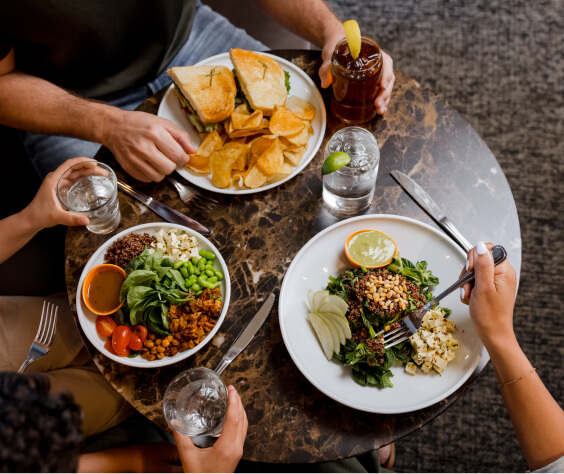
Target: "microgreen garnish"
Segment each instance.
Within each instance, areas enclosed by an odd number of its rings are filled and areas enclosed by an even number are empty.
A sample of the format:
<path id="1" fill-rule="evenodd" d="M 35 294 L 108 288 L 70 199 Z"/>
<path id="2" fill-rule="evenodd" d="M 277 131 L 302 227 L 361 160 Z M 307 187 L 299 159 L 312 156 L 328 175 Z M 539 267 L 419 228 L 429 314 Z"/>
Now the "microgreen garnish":
<path id="1" fill-rule="evenodd" d="M 215 67 L 211 69 L 209 74 L 205 75 L 205 77 L 210 77 L 210 81 L 209 86 L 210 88 L 212 85 L 212 80 L 215 75 L 217 75 L 217 73 L 215 71 L 216 68 Z"/>
<path id="2" fill-rule="evenodd" d="M 266 71 L 268 67 L 268 66 L 269 65 L 264 62 L 260 60 L 257 61 L 263 66 L 264 70 L 263 75 L 263 80 L 265 77 Z"/>

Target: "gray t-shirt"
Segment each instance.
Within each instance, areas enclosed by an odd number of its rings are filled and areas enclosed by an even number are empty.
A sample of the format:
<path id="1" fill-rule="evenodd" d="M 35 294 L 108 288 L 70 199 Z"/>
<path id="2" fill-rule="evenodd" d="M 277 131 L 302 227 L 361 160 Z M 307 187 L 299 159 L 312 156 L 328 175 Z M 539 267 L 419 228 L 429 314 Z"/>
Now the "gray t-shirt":
<path id="1" fill-rule="evenodd" d="M 187 40 L 191 29 L 196 7 L 196 0 L 19 0 L 0 2 L 0 60 L 14 47 L 17 68 L 26 73 L 43 78 L 59 86 L 90 98 L 100 98 L 108 94 L 144 84 L 159 76 Z"/>

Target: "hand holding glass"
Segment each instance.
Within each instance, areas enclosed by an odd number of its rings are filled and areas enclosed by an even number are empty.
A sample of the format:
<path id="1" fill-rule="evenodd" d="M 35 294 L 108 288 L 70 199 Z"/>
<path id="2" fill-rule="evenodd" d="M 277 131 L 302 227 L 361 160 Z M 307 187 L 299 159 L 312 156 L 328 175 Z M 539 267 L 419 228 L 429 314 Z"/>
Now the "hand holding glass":
<path id="1" fill-rule="evenodd" d="M 121 217 L 119 207 L 117 188 L 117 180 L 114 172 L 109 166 L 93 160 L 89 160 L 77 164 L 69 168 L 60 179 L 57 186 L 57 196 L 63 207 L 70 211 L 85 214 L 91 222 L 85 227 L 93 233 L 106 234 L 116 229 L 120 222 Z"/>

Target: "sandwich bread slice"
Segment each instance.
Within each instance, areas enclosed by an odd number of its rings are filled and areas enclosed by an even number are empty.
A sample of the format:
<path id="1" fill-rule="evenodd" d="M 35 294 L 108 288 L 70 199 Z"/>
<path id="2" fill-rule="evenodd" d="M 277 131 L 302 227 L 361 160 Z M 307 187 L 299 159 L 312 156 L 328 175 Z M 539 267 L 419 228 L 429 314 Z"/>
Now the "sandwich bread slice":
<path id="1" fill-rule="evenodd" d="M 230 117 L 234 110 L 237 88 L 232 73 L 226 66 L 186 66 L 170 68 L 166 73 L 172 78 L 179 100 L 189 119 L 200 133 L 221 129 L 221 122 Z"/>
<path id="2" fill-rule="evenodd" d="M 276 105 L 281 106 L 285 106 L 289 85 L 289 81 L 287 78 L 287 74 L 279 63 L 273 59 L 255 52 L 238 49 L 231 49 L 229 55 L 234 68 L 234 72 L 246 99 L 253 110 L 260 110 L 266 116 L 271 116 Z"/>

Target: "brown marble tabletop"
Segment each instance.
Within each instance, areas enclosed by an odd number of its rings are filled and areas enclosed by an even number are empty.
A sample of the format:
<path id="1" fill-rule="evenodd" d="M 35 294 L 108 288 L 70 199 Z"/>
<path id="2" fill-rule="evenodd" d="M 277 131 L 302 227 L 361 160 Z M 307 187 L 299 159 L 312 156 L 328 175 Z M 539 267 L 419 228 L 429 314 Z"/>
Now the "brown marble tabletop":
<path id="1" fill-rule="evenodd" d="M 101 372 L 136 409 L 159 425 L 165 427 L 161 406 L 162 394 L 175 374 L 192 366 L 214 367 L 247 321 L 271 291 L 278 295 L 286 271 L 297 252 L 318 232 L 343 219 L 330 213 L 323 203 L 321 174 L 322 152 L 297 176 L 276 188 L 256 194 L 232 196 L 212 194 L 220 202 L 211 213 L 199 213 L 184 206 L 174 189 L 167 182 L 147 184 L 137 182 L 123 173 L 108 150 L 102 148 L 96 158 L 113 165 L 119 177 L 139 190 L 198 220 L 213 229 L 210 239 L 220 250 L 228 265 L 232 279 L 232 294 L 227 318 L 212 341 L 192 358 L 167 367 L 141 370 L 116 363 L 99 353 L 85 340 Z M 494 156 L 470 125 L 438 96 L 401 72 L 396 72 L 396 82 L 387 113 L 366 126 L 375 134 L 382 151 L 374 201 L 364 214 L 394 214 L 409 217 L 437 227 L 430 217 L 405 193 L 389 174 L 391 170 L 398 169 L 408 174 L 426 189 L 471 243 L 483 240 L 504 245 L 519 275 L 521 264 L 521 243 L 518 216 L 510 188 Z M 433 406 L 411 413 L 396 415 L 370 414 L 343 406 L 324 395 L 311 385 L 293 363 L 283 343 L 276 304 L 271 315 L 256 337 L 222 375 L 226 383 L 236 385 L 248 414 L 249 426 L 243 459 L 276 463 L 321 462 L 355 456 L 387 444 L 416 430 L 440 414 L 464 393 L 488 361 L 487 353 L 470 379 L 456 392 Z M 90 233 L 84 228 L 69 228 L 66 240 L 66 280 L 71 307 L 76 311 L 76 289 L 83 267 L 96 249 L 114 234 L 138 224 L 162 221 L 157 215 L 120 192 L 121 224 L 113 234 L 103 236 Z M 319 51 L 276 51 L 278 55 L 292 61 L 304 70 L 319 84 L 317 73 L 320 62 Z M 164 89 L 143 103 L 138 109 L 156 114 Z M 331 115 L 328 107 L 328 123 L 324 143 L 341 125 Z M 322 91 L 327 105 L 330 91 Z"/>

